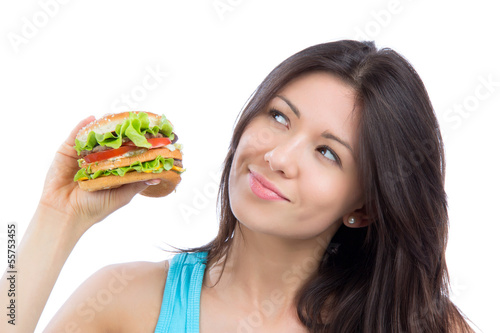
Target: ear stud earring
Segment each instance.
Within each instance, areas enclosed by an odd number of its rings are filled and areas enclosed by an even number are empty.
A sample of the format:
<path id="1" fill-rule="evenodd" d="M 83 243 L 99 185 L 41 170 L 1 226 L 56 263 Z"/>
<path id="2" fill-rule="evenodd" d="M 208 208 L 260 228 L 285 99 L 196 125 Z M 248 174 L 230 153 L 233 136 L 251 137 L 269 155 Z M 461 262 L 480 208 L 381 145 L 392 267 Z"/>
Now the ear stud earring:
<path id="1" fill-rule="evenodd" d="M 354 216 L 350 216 L 348 219 L 348 223 L 351 224 L 351 225 L 356 223 L 356 220 Z"/>

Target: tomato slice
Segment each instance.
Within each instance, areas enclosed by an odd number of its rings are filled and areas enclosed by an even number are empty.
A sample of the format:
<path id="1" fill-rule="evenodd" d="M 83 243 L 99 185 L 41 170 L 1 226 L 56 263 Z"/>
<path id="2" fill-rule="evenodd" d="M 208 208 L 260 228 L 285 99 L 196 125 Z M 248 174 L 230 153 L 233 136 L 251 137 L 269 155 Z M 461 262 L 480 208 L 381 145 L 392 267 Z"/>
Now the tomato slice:
<path id="1" fill-rule="evenodd" d="M 151 149 L 160 147 L 165 146 L 171 143 L 171 141 L 170 139 L 165 137 L 160 137 L 162 138 L 155 138 L 147 139 L 148 142 L 153 145 L 152 146 L 148 148 Z M 129 141 L 125 143 L 124 142 L 122 146 L 131 146 L 136 147 L 134 143 L 131 141 Z"/>
<path id="2" fill-rule="evenodd" d="M 122 146 L 116 149 L 112 149 L 100 152 L 93 153 L 88 155 L 82 158 L 88 163 L 90 163 L 99 161 L 109 159 L 113 157 L 119 156 L 123 154 L 132 150 L 136 150 L 137 148 L 135 145 L 133 146 Z"/>
<path id="3" fill-rule="evenodd" d="M 137 147 L 132 141 L 128 141 L 120 147 L 116 149 L 112 149 L 100 152 L 93 153 L 88 155 L 82 158 L 88 163 L 97 162 L 97 161 L 106 160 L 114 157 L 119 156 L 127 152 L 137 149 Z M 165 146 L 171 143 L 171 139 L 162 137 L 163 138 L 156 138 L 146 139 L 152 145 L 149 149 L 157 148 L 160 147 Z"/>

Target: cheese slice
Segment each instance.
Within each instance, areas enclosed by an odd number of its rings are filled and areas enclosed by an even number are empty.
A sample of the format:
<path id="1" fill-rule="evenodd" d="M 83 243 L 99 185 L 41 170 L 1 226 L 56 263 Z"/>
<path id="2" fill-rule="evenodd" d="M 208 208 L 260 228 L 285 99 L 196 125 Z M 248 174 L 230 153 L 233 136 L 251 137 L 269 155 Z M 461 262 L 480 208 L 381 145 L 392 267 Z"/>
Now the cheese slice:
<path id="1" fill-rule="evenodd" d="M 171 170 L 173 170 L 179 172 L 183 172 L 186 170 L 183 168 L 181 168 L 174 165 Z"/>

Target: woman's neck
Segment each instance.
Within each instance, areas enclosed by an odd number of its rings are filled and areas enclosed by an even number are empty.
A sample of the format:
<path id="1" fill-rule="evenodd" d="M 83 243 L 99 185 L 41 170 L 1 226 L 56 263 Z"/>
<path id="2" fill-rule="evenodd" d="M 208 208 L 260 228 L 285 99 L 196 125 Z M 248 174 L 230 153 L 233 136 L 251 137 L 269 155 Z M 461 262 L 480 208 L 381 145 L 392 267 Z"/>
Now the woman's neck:
<path id="1" fill-rule="evenodd" d="M 336 229 L 315 238 L 306 240 L 288 239 L 255 232 L 240 224 L 235 227 L 233 242 L 221 277 L 222 263 L 218 263 L 208 270 L 205 281 L 205 285 L 210 286 L 215 285 L 216 292 L 222 299 L 243 300 L 249 307 L 246 311 L 256 310 L 267 312 L 270 317 L 280 317 L 296 313 L 295 297 L 297 292 L 316 271 L 325 250 Z"/>

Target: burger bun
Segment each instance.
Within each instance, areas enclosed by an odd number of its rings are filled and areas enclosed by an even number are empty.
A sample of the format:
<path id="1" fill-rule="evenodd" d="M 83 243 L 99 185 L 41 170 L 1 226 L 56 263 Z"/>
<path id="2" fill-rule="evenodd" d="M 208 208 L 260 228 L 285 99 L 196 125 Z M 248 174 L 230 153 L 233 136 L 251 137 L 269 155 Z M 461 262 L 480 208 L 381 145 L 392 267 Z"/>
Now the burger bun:
<path id="1" fill-rule="evenodd" d="M 180 174 L 170 170 L 159 173 L 130 172 L 122 176 L 107 176 L 101 177 L 91 180 L 78 181 L 79 187 L 83 190 L 91 192 L 94 191 L 116 188 L 126 184 L 144 181 L 152 179 L 161 179 L 160 183 L 156 185 L 152 185 L 139 193 L 148 197 L 163 197 L 174 191 L 181 179 Z"/>

